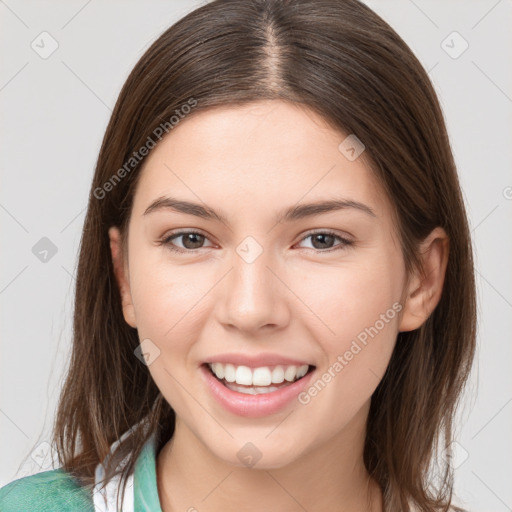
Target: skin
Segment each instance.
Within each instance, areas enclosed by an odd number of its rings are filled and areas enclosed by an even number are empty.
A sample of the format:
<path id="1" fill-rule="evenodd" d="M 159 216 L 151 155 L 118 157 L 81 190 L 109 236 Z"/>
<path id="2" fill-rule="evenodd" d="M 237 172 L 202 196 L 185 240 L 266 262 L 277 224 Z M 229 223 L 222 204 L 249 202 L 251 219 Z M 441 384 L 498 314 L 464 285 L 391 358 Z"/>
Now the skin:
<path id="1" fill-rule="evenodd" d="M 148 367 L 154 381 L 177 414 L 175 434 L 157 456 L 157 480 L 163 512 L 194 510 L 214 512 L 230 510 L 259 511 L 327 510 L 346 511 L 382 511 L 382 493 L 363 465 L 364 437 L 371 396 L 383 376 L 393 350 L 398 332 L 419 328 L 439 302 L 447 262 L 448 240 L 443 230 L 437 227 L 421 245 L 425 279 L 419 272 L 407 277 L 390 203 L 362 156 L 350 162 L 337 148 L 347 135 L 335 130 L 310 110 L 276 100 L 256 102 L 248 106 L 225 106 L 189 115 L 147 156 L 136 192 L 128 232 L 127 256 L 122 254 L 120 230 L 112 226 L 109 231 L 113 260 L 127 324 L 137 328 L 141 342 L 148 337 L 160 352 Z M 198 366 L 214 354 L 228 352 L 289 354 L 315 365 L 319 377 L 349 348 L 356 336 L 374 323 L 397 302 L 403 309 L 306 405 L 295 402 L 278 413 L 262 418 L 246 418 L 232 414 L 217 404 L 200 377 Z M 285 207 L 334 198 L 346 198 L 370 206 L 376 217 L 352 207 L 276 225 L 274 218 Z M 148 206 L 163 194 L 205 205 L 225 215 L 226 223 L 164 209 L 143 215 Z M 175 253 L 158 242 L 179 229 L 199 230 L 206 238 L 176 237 L 171 243 L 185 251 L 198 246 L 197 252 Z M 235 250 L 246 237 L 251 235 L 264 251 L 249 264 Z M 243 466 L 236 453 L 250 441 L 261 451 L 261 459 L 252 467 Z M 354 243 L 346 246 L 337 238 L 323 240 L 309 236 L 312 230 L 330 230 Z"/>

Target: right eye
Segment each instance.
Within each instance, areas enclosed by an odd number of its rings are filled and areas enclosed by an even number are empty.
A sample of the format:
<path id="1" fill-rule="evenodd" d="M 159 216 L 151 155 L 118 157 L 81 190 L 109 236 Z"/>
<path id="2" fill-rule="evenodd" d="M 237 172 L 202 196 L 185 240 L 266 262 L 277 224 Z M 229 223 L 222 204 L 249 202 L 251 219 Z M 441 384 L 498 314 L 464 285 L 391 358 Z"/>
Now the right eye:
<path id="1" fill-rule="evenodd" d="M 206 236 L 199 232 L 195 231 L 180 231 L 178 232 L 172 233 L 161 240 L 161 244 L 166 246 L 173 251 L 180 253 L 193 253 L 198 250 L 207 238 Z M 175 245 L 174 240 L 178 240 L 182 237 L 182 246 L 180 247 Z"/>

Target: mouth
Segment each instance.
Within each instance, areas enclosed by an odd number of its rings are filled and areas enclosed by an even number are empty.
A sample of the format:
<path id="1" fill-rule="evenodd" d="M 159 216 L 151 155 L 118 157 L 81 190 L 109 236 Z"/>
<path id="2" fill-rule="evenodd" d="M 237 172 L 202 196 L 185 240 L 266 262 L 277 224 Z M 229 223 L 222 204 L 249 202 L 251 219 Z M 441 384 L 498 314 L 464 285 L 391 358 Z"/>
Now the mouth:
<path id="1" fill-rule="evenodd" d="M 203 368 L 219 382 L 225 387 L 232 391 L 243 394 L 250 395 L 270 394 L 292 385 L 310 375 L 315 369 L 316 365 L 305 364 L 300 366 L 294 365 L 278 365 L 253 368 L 241 365 L 217 363 L 203 363 Z"/>
<path id="2" fill-rule="evenodd" d="M 280 365 L 261 367 L 236 366 L 229 363 L 210 362 L 201 364 L 200 369 L 204 384 L 210 395 L 224 410 L 239 417 L 250 418 L 261 418 L 281 412 L 295 403 L 298 397 L 311 383 L 315 376 L 316 366 L 307 364 L 293 365 Z"/>

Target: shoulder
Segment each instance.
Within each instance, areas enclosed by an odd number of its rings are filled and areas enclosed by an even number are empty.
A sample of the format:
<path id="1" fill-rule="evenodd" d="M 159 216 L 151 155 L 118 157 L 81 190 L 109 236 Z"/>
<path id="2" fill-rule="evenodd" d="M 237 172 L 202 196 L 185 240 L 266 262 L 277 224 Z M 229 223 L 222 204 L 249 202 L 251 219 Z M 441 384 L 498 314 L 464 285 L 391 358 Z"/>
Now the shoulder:
<path id="1" fill-rule="evenodd" d="M 60 468 L 24 477 L 13 481 L 0 489 L 0 511 L 5 512 L 50 512 L 67 511 L 94 512 L 92 496 L 69 474 Z"/>

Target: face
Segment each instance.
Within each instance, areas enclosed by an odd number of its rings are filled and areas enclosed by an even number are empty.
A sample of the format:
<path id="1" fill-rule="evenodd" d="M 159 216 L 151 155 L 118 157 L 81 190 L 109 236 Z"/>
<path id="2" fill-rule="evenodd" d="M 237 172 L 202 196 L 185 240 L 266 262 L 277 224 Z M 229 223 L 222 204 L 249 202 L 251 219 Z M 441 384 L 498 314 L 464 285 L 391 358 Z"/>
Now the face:
<path id="1" fill-rule="evenodd" d="M 135 195 L 128 231 L 128 259 L 120 260 L 118 229 L 112 228 L 110 232 L 126 321 L 138 330 L 153 380 L 176 412 L 179 427 L 193 434 L 208 453 L 230 464 L 242 466 L 239 451 L 251 441 L 261 455 L 259 467 L 282 467 L 350 432 L 357 423 L 362 429 L 372 394 L 386 370 L 399 329 L 406 274 L 390 203 L 362 156 L 353 160 L 337 147 L 348 136 L 333 129 L 312 112 L 284 102 L 264 101 L 241 107 L 221 107 L 197 113 L 182 121 L 146 158 Z M 231 357 L 235 366 L 266 367 L 272 373 L 279 362 L 305 363 L 314 370 L 294 384 L 293 398 L 279 401 L 264 395 L 231 394 L 219 401 L 212 390 L 210 378 L 225 389 L 204 365 L 219 358 L 228 363 Z M 198 204 L 186 211 L 157 200 L 164 198 Z M 302 208 L 308 204 L 338 201 L 338 209 Z M 201 216 L 201 207 L 216 214 Z"/>

